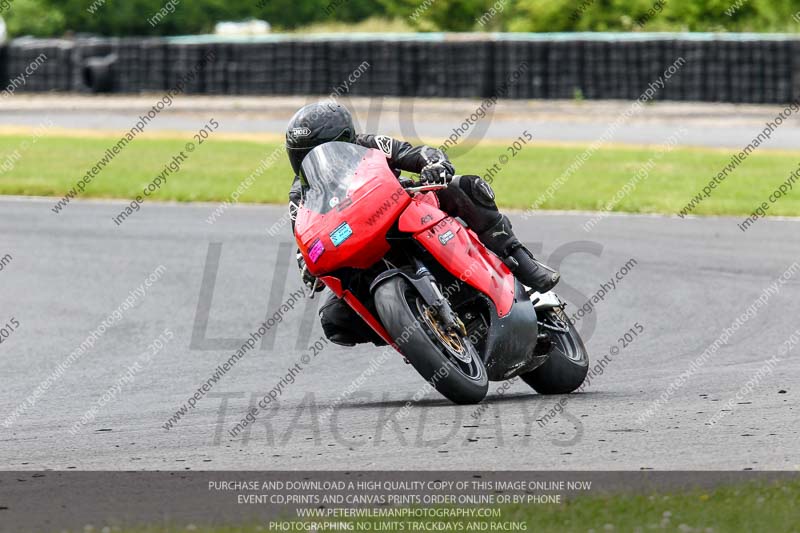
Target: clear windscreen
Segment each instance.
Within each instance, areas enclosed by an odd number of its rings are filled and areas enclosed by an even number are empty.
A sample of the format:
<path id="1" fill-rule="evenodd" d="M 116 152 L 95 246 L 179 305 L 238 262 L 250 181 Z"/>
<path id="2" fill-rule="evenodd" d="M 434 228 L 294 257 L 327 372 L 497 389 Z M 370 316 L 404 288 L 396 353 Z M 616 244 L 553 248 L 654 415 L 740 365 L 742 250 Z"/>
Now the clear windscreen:
<path id="1" fill-rule="evenodd" d="M 356 171 L 364 158 L 370 152 L 367 148 L 354 144 L 342 142 L 329 142 L 314 148 L 305 158 L 301 166 L 301 171 L 309 184 L 309 188 L 305 197 L 304 206 L 310 210 L 322 214 L 329 211 L 345 199 L 356 177 Z"/>

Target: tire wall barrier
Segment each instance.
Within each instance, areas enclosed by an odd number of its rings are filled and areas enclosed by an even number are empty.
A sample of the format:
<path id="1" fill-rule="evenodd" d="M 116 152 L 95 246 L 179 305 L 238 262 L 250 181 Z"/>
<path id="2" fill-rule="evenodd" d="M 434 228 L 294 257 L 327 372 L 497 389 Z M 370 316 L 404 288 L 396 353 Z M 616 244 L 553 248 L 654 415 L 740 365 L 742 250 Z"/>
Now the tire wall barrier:
<path id="1" fill-rule="evenodd" d="M 650 38 L 610 38 L 605 34 L 580 34 L 581 38 L 552 37 L 518 38 L 504 33 L 502 39 L 447 39 L 273 40 L 229 42 L 198 38 L 195 42 L 181 38 L 91 38 L 70 40 L 20 38 L 0 46 L 0 90 L 11 88 L 16 92 L 56 91 L 134 93 L 167 91 L 211 51 L 214 57 L 187 87 L 186 93 L 226 95 L 326 95 L 336 91 L 362 96 L 457 97 L 478 98 L 492 96 L 520 99 L 636 99 L 680 57 L 685 60 L 674 75 L 656 92 L 654 99 L 746 103 L 786 103 L 800 97 L 800 39 L 768 35 L 758 38 L 697 38 L 697 34 L 662 36 Z M 13 82 L 42 54 L 47 57 L 23 82 Z M 369 64 L 352 83 L 346 81 L 365 61 Z"/>

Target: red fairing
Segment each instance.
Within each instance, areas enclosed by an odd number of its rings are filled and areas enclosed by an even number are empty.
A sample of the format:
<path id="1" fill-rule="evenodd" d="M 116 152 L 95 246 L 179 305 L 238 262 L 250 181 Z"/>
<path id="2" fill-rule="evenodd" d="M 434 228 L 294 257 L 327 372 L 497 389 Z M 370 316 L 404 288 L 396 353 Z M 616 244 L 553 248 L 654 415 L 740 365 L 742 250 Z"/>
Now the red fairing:
<path id="1" fill-rule="evenodd" d="M 433 226 L 448 215 L 439 209 L 435 194 L 429 193 L 416 195 L 400 217 L 398 227 L 399 231 L 416 234 Z"/>
<path id="2" fill-rule="evenodd" d="M 301 206 L 297 214 L 295 229 L 296 241 L 311 274 L 318 276 L 345 267 L 364 269 L 372 265 L 383 257 L 391 249 L 386 239 L 386 233 L 411 200 L 388 166 L 385 155 L 377 150 L 369 150 L 361 161 L 348 187 L 346 196 L 338 200 L 328 212 L 321 214 Z M 337 235 L 345 237 L 337 246 L 331 239 L 346 222 L 345 232 Z"/>
<path id="3" fill-rule="evenodd" d="M 341 296 L 360 317 L 377 333 L 390 345 L 397 349 L 397 348 L 390 334 L 386 331 L 382 325 L 361 302 L 358 298 L 348 291 L 346 289 Z"/>
<path id="4" fill-rule="evenodd" d="M 342 286 L 341 282 L 338 278 L 331 276 L 323 276 L 319 278 L 336 296 L 341 298 L 344 292 Z"/>
<path id="5" fill-rule="evenodd" d="M 414 234 L 416 239 L 452 274 L 490 297 L 495 305 L 500 317 L 505 316 L 513 306 L 515 285 L 513 276 L 503 262 L 484 247 L 473 232 L 460 224 L 438 208 L 438 201 L 433 193 L 417 194 L 400 217 L 398 227 L 400 231 Z"/>
<path id="6" fill-rule="evenodd" d="M 452 274 L 488 296 L 493 302 L 501 318 L 509 313 L 514 302 L 515 281 L 513 276 L 505 264 L 482 245 L 475 234 L 452 218 L 437 209 L 443 215 L 438 223 L 427 229 L 416 234 L 415 238 Z"/>

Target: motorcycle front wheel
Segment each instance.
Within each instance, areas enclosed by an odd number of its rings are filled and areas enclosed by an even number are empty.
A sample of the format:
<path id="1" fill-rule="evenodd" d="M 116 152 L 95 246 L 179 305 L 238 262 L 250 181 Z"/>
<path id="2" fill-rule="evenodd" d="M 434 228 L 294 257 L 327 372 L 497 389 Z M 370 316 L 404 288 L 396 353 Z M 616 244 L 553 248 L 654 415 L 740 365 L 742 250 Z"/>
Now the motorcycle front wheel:
<path id="1" fill-rule="evenodd" d="M 480 402 L 488 392 L 488 377 L 483 363 L 474 347 L 467 338 L 459 334 L 447 331 L 439 324 L 435 312 L 427 306 L 414 288 L 402 277 L 396 276 L 386 280 L 377 287 L 374 294 L 376 310 L 384 326 L 401 352 L 422 377 L 440 393 L 456 404 L 472 404 Z"/>

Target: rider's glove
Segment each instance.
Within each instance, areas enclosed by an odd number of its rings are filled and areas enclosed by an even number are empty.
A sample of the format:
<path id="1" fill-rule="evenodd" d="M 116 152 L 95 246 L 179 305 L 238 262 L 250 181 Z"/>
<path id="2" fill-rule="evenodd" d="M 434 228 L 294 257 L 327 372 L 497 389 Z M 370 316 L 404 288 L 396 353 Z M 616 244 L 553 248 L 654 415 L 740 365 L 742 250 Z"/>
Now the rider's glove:
<path id="1" fill-rule="evenodd" d="M 420 173 L 420 178 L 422 182 L 430 184 L 447 184 L 452 178 L 455 172 L 453 165 L 448 160 L 442 160 L 440 161 L 432 162 L 423 167 Z"/>
<path id="2" fill-rule="evenodd" d="M 325 287 L 324 283 L 319 282 L 317 278 L 310 273 L 308 269 L 304 258 L 301 252 L 298 249 L 296 257 L 298 263 L 298 267 L 301 271 L 301 276 L 303 284 L 311 291 L 317 292 L 322 291 Z"/>

